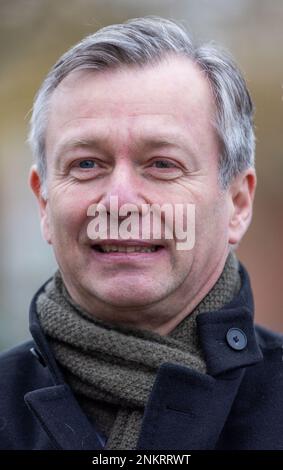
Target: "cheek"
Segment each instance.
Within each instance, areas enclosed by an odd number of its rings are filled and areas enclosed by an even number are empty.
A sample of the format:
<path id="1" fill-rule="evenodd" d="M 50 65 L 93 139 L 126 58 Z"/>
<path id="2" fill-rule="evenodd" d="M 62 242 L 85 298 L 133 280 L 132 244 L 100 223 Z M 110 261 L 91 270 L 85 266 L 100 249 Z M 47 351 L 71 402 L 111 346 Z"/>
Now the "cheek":
<path id="1" fill-rule="evenodd" d="M 211 195 L 211 197 L 201 201 L 196 206 L 196 234 L 198 240 L 202 242 L 213 239 L 215 243 L 222 238 L 228 228 L 227 207 L 224 200 L 220 196 Z"/>
<path id="2" fill-rule="evenodd" d="M 72 239 L 77 238 L 77 236 L 84 228 L 87 224 L 87 218 L 88 200 L 83 197 L 83 195 L 66 192 L 65 194 L 58 194 L 50 198 L 50 223 L 53 239 L 53 243 L 66 241 Z"/>

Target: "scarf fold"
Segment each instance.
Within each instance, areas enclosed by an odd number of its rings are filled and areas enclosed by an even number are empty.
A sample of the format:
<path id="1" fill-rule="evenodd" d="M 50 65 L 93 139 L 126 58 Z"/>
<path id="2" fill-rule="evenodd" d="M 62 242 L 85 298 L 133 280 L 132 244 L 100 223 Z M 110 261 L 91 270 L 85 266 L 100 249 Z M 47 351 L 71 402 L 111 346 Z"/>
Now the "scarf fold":
<path id="1" fill-rule="evenodd" d="M 106 449 L 117 450 L 128 450 L 136 448 L 145 407 L 154 383 L 158 369 L 162 363 L 168 362 L 189 367 L 203 373 L 207 370 L 197 335 L 196 318 L 200 313 L 219 309 L 229 302 L 240 289 L 240 280 L 237 257 L 231 252 L 226 261 L 223 272 L 213 288 L 193 311 L 177 325 L 175 329 L 166 336 L 162 336 L 154 332 L 121 325 L 111 325 L 82 310 L 70 297 L 63 283 L 59 269 L 37 299 L 37 311 L 40 323 L 46 335 L 57 360 L 61 367 L 66 381 L 74 392 L 82 408 L 90 419 L 94 419 L 97 425 L 107 438 Z"/>

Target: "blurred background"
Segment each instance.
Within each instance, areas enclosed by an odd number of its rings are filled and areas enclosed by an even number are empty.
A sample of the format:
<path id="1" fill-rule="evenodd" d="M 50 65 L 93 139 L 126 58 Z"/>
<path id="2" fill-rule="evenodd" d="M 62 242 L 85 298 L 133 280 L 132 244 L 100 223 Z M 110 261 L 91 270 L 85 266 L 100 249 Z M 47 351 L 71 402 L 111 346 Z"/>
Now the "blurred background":
<path id="1" fill-rule="evenodd" d="M 0 351 L 28 337 L 28 311 L 31 298 L 40 285 L 54 272 L 56 266 L 51 249 L 41 238 L 36 204 L 27 184 L 28 172 L 33 159 L 26 143 L 29 115 L 33 97 L 49 69 L 62 53 L 83 37 L 108 24 L 124 21 L 129 18 L 153 14 L 183 21 L 196 38 L 204 41 L 213 39 L 231 51 L 243 71 L 256 106 L 257 164 L 258 184 L 253 223 L 238 251 L 239 257 L 250 271 L 255 297 L 257 322 L 283 332 L 283 300 L 281 296 L 283 263 L 283 203 L 283 157 L 282 152 L 283 144 L 283 0 L 122 0 L 0 0 L 0 100 L 1 104 L 0 125 L 0 263 Z"/>

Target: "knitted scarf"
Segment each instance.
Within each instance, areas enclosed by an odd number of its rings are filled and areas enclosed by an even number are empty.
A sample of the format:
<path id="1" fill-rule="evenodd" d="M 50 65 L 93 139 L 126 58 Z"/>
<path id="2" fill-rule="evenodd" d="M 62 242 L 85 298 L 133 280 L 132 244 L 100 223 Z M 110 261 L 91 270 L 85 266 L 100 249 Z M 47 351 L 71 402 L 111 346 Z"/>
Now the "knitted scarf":
<path id="1" fill-rule="evenodd" d="M 81 309 L 70 297 L 63 283 L 59 270 L 54 275 L 37 299 L 37 311 L 39 320 L 57 360 L 61 367 L 66 381 L 74 392 L 80 405 L 91 421 L 93 419 L 100 430 L 108 438 L 105 449 L 117 450 L 121 449 L 126 450 L 135 449 L 137 444 L 145 407 L 159 367 L 165 362 L 183 365 L 205 373 L 206 367 L 198 339 L 196 324 L 196 316 L 200 313 L 219 309 L 232 300 L 240 287 L 240 280 L 237 257 L 231 252 L 227 259 L 222 274 L 212 289 L 193 311 L 177 325 L 175 329 L 166 336 L 153 332 L 132 327 L 107 324 Z"/>

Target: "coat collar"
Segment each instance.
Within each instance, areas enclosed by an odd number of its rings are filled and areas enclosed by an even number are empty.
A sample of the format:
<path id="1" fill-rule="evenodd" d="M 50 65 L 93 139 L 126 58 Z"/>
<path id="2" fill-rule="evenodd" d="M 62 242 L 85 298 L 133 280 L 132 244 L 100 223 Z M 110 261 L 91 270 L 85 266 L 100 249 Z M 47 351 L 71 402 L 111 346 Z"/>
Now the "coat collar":
<path id="1" fill-rule="evenodd" d="M 29 325 L 30 331 L 36 346 L 35 350 L 31 351 L 38 359 L 41 364 L 48 367 L 50 371 L 53 381 L 55 385 L 64 385 L 65 383 L 63 376 L 60 369 L 57 364 L 46 337 L 42 329 L 38 319 L 36 303 L 39 296 L 44 290 L 46 285 L 49 283 L 52 278 L 49 278 L 40 288 L 36 293 L 33 298 L 31 302 L 29 314 Z"/>
<path id="2" fill-rule="evenodd" d="M 254 304 L 252 291 L 248 274 L 243 265 L 240 264 L 241 287 L 239 292 L 230 303 L 226 305 L 218 311 L 213 311 L 200 314 L 196 319 L 199 337 L 206 361 L 207 370 L 208 374 L 215 376 L 230 370 L 248 366 L 256 363 L 262 360 L 262 354 L 257 343 L 254 325 Z"/>
<path id="3" fill-rule="evenodd" d="M 192 449 L 208 448 L 205 442 L 216 440 L 225 422 L 240 384 L 245 368 L 262 360 L 262 355 L 257 344 L 253 322 L 253 298 L 248 275 L 244 267 L 240 264 L 241 289 L 230 304 L 217 311 L 199 314 L 197 321 L 198 332 L 207 364 L 207 374 L 200 374 L 186 367 L 167 363 L 162 364 L 158 371 L 156 379 L 146 407 L 142 428 L 137 449 Z M 36 301 L 49 279 L 35 295 L 31 303 L 30 312 L 30 330 L 36 345 L 36 352 L 42 365 L 49 368 L 54 386 L 29 392 L 25 397 L 26 402 L 56 447 L 60 449 L 95 449 L 99 450 L 103 448 L 100 435 L 81 410 L 72 392 L 65 381 L 39 323 L 36 308 Z M 194 441 L 194 433 L 184 433 L 185 429 L 199 428 L 203 423 L 206 434 L 200 441 Z M 233 339 L 237 340 L 237 334 L 246 341 L 245 347 L 239 349 Z M 208 411 L 213 417 L 218 409 L 217 420 L 213 419 L 210 427 L 205 420 Z M 191 411 L 191 398 L 196 397 L 194 410 Z M 171 432 L 172 421 L 179 432 Z M 210 405 L 204 414 L 203 402 Z M 236 332 L 230 339 L 227 335 L 229 331 Z"/>
<path id="4" fill-rule="evenodd" d="M 24 398 L 27 405 L 34 415 L 56 449 L 73 450 L 102 450 L 104 446 L 104 438 L 99 432 L 94 423 L 91 423 L 81 409 L 73 393 L 70 388 L 65 382 L 63 376 L 41 327 L 38 318 L 36 308 L 36 302 L 38 297 L 50 280 L 49 278 L 36 293 L 33 298 L 31 303 L 29 316 L 30 322 L 30 330 L 37 348 L 31 348 L 31 352 L 38 360 L 42 367 L 48 367 L 53 384 L 53 386 L 36 389 L 26 394 Z"/>

